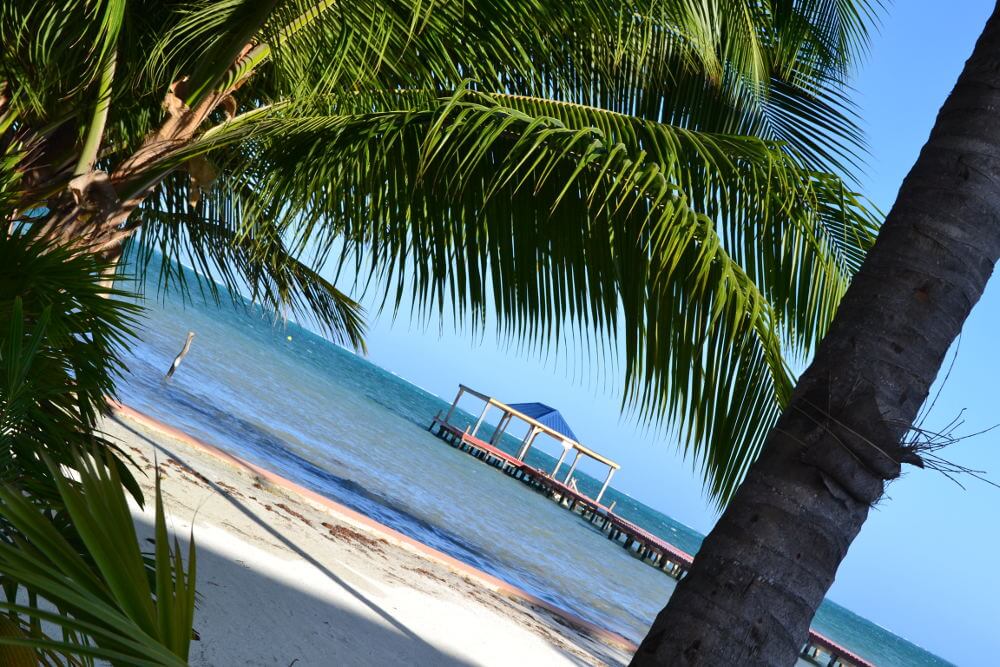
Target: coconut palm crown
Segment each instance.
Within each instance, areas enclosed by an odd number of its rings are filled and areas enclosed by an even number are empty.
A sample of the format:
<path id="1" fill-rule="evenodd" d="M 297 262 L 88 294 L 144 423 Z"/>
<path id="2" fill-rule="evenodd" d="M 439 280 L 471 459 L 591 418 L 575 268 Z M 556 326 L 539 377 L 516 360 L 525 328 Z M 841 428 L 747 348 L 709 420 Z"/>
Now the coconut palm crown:
<path id="1" fill-rule="evenodd" d="M 355 0 L 197 0 L 157 2 L 138 0 L 10 0 L 0 9 L 2 150 L 16 150 L 17 189 L 3 196 L 8 223 L 27 223 L 47 237 L 113 261 L 128 251 L 124 271 L 142 272 L 162 260 L 161 281 L 184 281 L 174 262 L 188 263 L 206 277 L 276 310 L 308 318 L 334 340 L 363 349 L 363 311 L 330 277 L 342 267 L 359 276 L 354 291 L 378 290 L 390 310 L 411 299 L 421 314 L 449 314 L 475 331 L 492 321 L 504 337 L 547 345 L 577 335 L 621 361 L 625 407 L 642 421 L 667 426 L 702 468 L 710 494 L 722 503 L 732 493 L 791 391 L 789 360 L 805 358 L 824 331 L 874 235 L 877 220 L 851 186 L 864 147 L 842 87 L 853 59 L 864 50 L 878 3 L 831 0 Z"/>

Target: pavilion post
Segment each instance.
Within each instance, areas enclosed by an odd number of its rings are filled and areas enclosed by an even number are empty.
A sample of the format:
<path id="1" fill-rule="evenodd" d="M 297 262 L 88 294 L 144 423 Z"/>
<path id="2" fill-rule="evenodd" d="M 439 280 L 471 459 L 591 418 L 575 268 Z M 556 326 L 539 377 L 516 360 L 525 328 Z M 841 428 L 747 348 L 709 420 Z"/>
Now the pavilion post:
<path id="1" fill-rule="evenodd" d="M 457 406 L 457 405 L 465 390 L 464 387 L 460 385 L 460 387 L 453 402 L 450 407 L 444 419 L 444 423 L 448 423 Z"/>
<path id="2" fill-rule="evenodd" d="M 550 476 L 554 479 L 557 474 L 559 469 L 564 461 L 569 450 L 571 446 L 567 441 L 563 441 L 563 450 L 562 454 L 558 460 Z"/>
<path id="3" fill-rule="evenodd" d="M 513 415 L 510 413 L 505 411 L 499 422 L 495 431 L 490 440 L 491 445 L 498 443 L 509 423 Z"/>
<path id="4" fill-rule="evenodd" d="M 476 423 L 471 433 L 472 436 L 475 437 L 487 414 L 493 405 L 487 401 L 486 405 L 484 406 L 483 410 Z"/>
<path id="5" fill-rule="evenodd" d="M 567 485 L 570 481 L 579 461 L 581 453 L 579 450 L 576 450 L 574 459 L 570 468 L 564 480 Z"/>
<path id="6" fill-rule="evenodd" d="M 599 503 L 603 495 L 608 487 L 613 475 L 615 471 L 615 468 L 609 468 L 609 471 L 605 481 L 600 491 L 595 499 L 595 502 Z"/>
<path id="7" fill-rule="evenodd" d="M 523 445 L 517 456 L 518 459 L 523 461 L 535 438 L 539 432 L 537 428 L 533 424 L 525 437 L 523 441 Z"/>

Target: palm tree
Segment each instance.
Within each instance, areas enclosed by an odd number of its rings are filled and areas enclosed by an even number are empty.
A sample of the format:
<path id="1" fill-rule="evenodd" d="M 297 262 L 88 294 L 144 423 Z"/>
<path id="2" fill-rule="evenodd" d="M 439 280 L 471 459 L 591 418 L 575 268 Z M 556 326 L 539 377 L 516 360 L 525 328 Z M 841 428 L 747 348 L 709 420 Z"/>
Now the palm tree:
<path id="1" fill-rule="evenodd" d="M 899 477 L 903 464 L 933 468 L 939 460 L 911 428 L 949 349 L 984 289 L 1000 256 L 1000 194 L 996 182 L 1000 135 L 995 109 L 1000 102 L 1000 4 L 994 10 L 957 83 L 941 109 L 928 140 L 904 182 L 876 242 L 846 294 L 829 331 L 746 478 L 700 550 L 689 577 L 681 582 L 634 657 L 633 665 L 793 664 L 811 617 L 873 505 L 882 497 L 886 483 Z"/>
<path id="2" fill-rule="evenodd" d="M 143 275 L 160 250 L 164 282 L 183 280 L 171 261 L 180 259 L 233 291 L 243 290 L 268 307 L 309 318 L 333 339 L 363 348 L 363 314 L 357 302 L 319 274 L 323 265 L 369 272 L 390 310 L 410 298 L 428 313 L 451 310 L 476 329 L 494 312 L 503 335 L 549 344 L 575 333 L 623 358 L 626 408 L 641 420 L 669 426 L 702 468 L 708 490 L 721 504 L 730 498 L 793 390 L 787 359 L 805 359 L 825 331 L 878 226 L 846 176 L 857 166 L 861 140 L 841 86 L 854 55 L 863 50 L 874 9 L 866 0 L 568 0 L 564 2 L 477 0 L 334 2 L 326 0 L 198 0 L 155 2 L 120 0 L 12 1 L 0 8 L 2 147 L 19 147 L 18 186 L 6 199 L 7 222 L 111 262 L 130 252 L 120 271 Z"/>

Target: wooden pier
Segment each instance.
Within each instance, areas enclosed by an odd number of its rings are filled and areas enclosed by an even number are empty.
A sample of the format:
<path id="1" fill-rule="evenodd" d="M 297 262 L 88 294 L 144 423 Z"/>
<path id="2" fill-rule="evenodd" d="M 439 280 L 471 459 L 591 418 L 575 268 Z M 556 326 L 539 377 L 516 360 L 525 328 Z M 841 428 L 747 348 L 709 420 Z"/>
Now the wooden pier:
<path id="1" fill-rule="evenodd" d="M 615 471 L 621 468 L 618 464 L 579 443 L 561 419 L 540 421 L 518 408 L 525 405 L 548 407 L 541 404 L 506 404 L 461 384 L 459 391 L 447 414 L 437 414 L 427 429 L 453 446 L 504 472 L 547 496 L 607 534 L 608 539 L 620 545 L 639 559 L 679 580 L 687 574 L 693 563 L 694 557 L 619 515 L 600 502 Z M 821 667 L 876 667 L 868 661 L 814 630 L 810 630 L 809 640 L 800 652 L 803 658 Z M 581 456 L 586 456 L 608 466 L 609 472 L 596 498 L 592 498 L 569 486 Z M 529 465 L 524 459 L 536 437 L 543 434 L 550 436 L 563 446 L 563 453 L 552 472 L 547 472 Z M 463 394 L 469 394 L 484 401 L 485 407 L 474 426 L 462 429 L 450 421 Z M 515 418 L 528 424 L 529 428 L 517 456 L 498 448 L 499 441 L 511 421 Z M 494 406 L 501 411 L 501 417 L 489 441 L 476 437 L 488 413 Z M 556 476 L 571 449 L 574 455 L 569 471 L 561 481 Z"/>
<path id="2" fill-rule="evenodd" d="M 691 556 L 615 513 L 611 509 L 540 470 L 455 426 L 435 417 L 430 429 L 452 445 L 477 457 L 541 492 L 596 526 L 607 534 L 609 540 L 615 541 L 644 561 L 663 570 L 678 579 L 686 573 L 693 560 Z"/>
<path id="3" fill-rule="evenodd" d="M 861 657 L 814 630 L 810 630 L 809 640 L 802 652 L 802 657 L 822 667 L 874 667 L 873 663 Z"/>

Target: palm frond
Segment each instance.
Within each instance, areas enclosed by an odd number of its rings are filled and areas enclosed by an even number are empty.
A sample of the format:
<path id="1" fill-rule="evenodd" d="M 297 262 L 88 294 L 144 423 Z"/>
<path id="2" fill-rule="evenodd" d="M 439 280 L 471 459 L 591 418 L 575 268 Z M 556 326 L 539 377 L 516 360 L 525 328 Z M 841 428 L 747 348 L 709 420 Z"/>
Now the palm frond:
<path id="1" fill-rule="evenodd" d="M 46 461 L 59 489 L 60 498 L 69 515 L 72 536 L 67 536 L 67 527 L 56 525 L 45 510 L 31 503 L 18 486 L 0 486 L 0 515 L 19 535 L 11 542 L 0 542 L 0 572 L 26 590 L 55 607 L 55 612 L 38 605 L 26 605 L 8 597 L 0 609 L 23 617 L 46 622 L 65 630 L 62 640 L 35 633 L 18 636 L 0 636 L 0 644 L 21 646 L 48 653 L 104 659 L 115 665 L 143 665 L 161 667 L 186 665 L 192 630 L 194 602 L 195 552 L 193 537 L 190 543 L 185 573 L 178 543 L 170 547 L 158 479 L 156 488 L 155 595 L 149 579 L 116 464 L 108 451 L 87 455 L 77 452 L 74 456 L 79 482 L 67 480 L 52 459 Z M 81 555 L 77 542 L 84 547 Z"/>
<path id="2" fill-rule="evenodd" d="M 205 151 L 229 180 L 226 192 L 244 191 L 240 210 L 227 212 L 229 225 L 255 230 L 264 220 L 297 254 L 313 248 L 321 257 L 339 247 L 338 260 L 379 278 L 391 309 L 412 298 L 423 313 L 453 307 L 456 319 L 478 326 L 495 311 L 500 334 L 518 340 L 558 340 L 567 323 L 578 332 L 599 331 L 606 346 L 625 340 L 626 404 L 643 420 L 674 423 L 694 455 L 704 462 L 706 479 L 721 498 L 731 492 L 791 387 L 780 344 L 782 334 L 805 350 L 823 331 L 859 257 L 856 244 L 871 230 L 872 221 L 836 180 L 804 168 L 778 146 L 756 139 L 696 133 L 576 105 L 468 92 L 442 100 L 411 90 L 398 95 L 358 94 L 324 103 L 328 114 L 320 115 L 316 106 L 290 105 L 232 121 L 173 158 L 179 163 Z M 732 442 L 712 455 L 707 443 Z M 732 380 L 751 382 L 732 392 Z"/>
<path id="3" fill-rule="evenodd" d="M 37 454 L 45 452 L 64 465 L 71 465 L 68 443 L 92 442 L 114 449 L 114 445 L 94 433 L 98 418 L 107 411 L 106 397 L 115 395 L 114 383 L 125 369 L 119 360 L 120 351 L 130 342 L 139 308 L 124 299 L 126 293 L 101 283 L 111 267 L 98 258 L 42 242 L 30 228 L 22 228 L 11 234 L 0 234 L 0 322 L 0 367 L 4 381 L 0 385 L 0 456 L 6 463 L 0 473 L 0 482 L 16 482 L 32 486 L 38 494 L 51 497 L 50 478 Z M 142 502 L 141 490 L 123 464 L 119 466 L 123 479 L 138 502 Z"/>
<path id="4" fill-rule="evenodd" d="M 168 180 L 156 198 L 148 200 L 142 211 L 143 226 L 130 242 L 129 262 L 121 268 L 136 277 L 138 284 L 155 283 L 164 292 L 176 287 L 183 294 L 190 289 L 181 265 L 192 266 L 198 279 L 198 286 L 217 302 L 223 294 L 218 285 L 238 304 L 240 294 L 269 311 L 294 315 L 302 323 L 310 323 L 335 342 L 363 352 L 365 328 L 363 308 L 315 270 L 289 252 L 277 231 L 265 220 L 253 222 L 242 213 L 242 196 L 234 196 L 225 184 L 217 183 L 206 193 L 202 193 L 197 208 L 190 206 L 192 188 L 200 188 L 182 174 Z"/>

